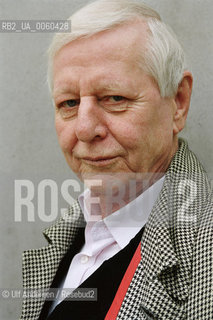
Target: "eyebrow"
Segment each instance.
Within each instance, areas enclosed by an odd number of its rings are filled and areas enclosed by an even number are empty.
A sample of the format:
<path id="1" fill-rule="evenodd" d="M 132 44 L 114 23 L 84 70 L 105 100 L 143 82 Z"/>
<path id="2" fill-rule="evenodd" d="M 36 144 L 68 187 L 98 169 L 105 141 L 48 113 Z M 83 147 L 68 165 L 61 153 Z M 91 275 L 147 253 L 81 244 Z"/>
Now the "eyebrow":
<path id="1" fill-rule="evenodd" d="M 99 86 L 96 86 L 94 91 L 95 91 L 98 93 L 102 91 L 115 91 L 123 89 L 123 86 L 120 81 L 115 81 L 112 83 L 108 83 L 104 82 L 97 85 Z M 67 86 L 56 89 L 55 92 L 53 89 L 53 96 L 54 98 L 60 95 L 65 94 L 72 93 L 70 92 L 75 93 L 75 92 L 76 91 L 71 89 L 72 86 L 69 87 Z M 91 92 L 93 91 L 92 89 Z"/>
<path id="2" fill-rule="evenodd" d="M 65 86 L 59 87 L 55 89 L 53 87 L 53 97 L 55 97 L 62 94 L 67 94 L 73 91 L 76 91 L 71 89 L 74 87 L 70 85 L 71 86 Z"/>
<path id="3" fill-rule="evenodd" d="M 65 88 L 61 88 L 54 90 L 53 88 L 53 97 L 55 97 L 62 94 L 66 94 L 70 92 L 70 88 L 68 87 L 63 87 Z"/>
<path id="4" fill-rule="evenodd" d="M 110 91 L 119 90 L 123 88 L 123 86 L 121 86 L 121 83 L 116 81 L 116 82 L 109 84 L 104 84 L 104 82 L 102 87 L 101 85 L 99 86 L 103 89 L 101 90 Z"/>

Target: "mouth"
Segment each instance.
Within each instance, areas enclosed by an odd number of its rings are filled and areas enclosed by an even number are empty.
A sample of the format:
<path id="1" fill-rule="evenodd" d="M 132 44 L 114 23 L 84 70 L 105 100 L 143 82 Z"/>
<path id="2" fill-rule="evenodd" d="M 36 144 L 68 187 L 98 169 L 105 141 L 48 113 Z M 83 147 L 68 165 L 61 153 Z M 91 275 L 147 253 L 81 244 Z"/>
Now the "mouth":
<path id="1" fill-rule="evenodd" d="M 114 163 L 118 157 L 93 157 L 95 158 L 91 157 L 86 157 L 81 159 L 83 163 L 85 163 L 89 165 L 100 167 L 102 167 L 110 165 Z"/>

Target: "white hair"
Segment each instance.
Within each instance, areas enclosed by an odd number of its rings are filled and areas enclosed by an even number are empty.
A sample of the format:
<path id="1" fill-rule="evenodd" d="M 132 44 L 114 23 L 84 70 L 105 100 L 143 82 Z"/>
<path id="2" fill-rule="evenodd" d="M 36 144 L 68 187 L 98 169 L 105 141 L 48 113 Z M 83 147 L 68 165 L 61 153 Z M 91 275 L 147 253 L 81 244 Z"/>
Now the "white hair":
<path id="1" fill-rule="evenodd" d="M 183 50 L 174 33 L 161 19 L 158 13 L 143 3 L 129 0 L 98 0 L 87 5 L 68 18 L 71 22 L 71 32 L 65 33 L 56 33 L 48 50 L 49 61 L 48 64 L 48 82 L 51 92 L 53 88 L 53 60 L 57 52 L 65 45 L 77 39 L 89 37 L 102 31 L 110 30 L 120 25 L 139 19 L 146 22 L 148 26 L 148 39 L 145 51 L 141 49 L 141 58 L 138 62 L 143 71 L 144 71 L 155 79 L 162 97 L 169 97 L 174 96 L 182 79 L 185 65 L 185 59 Z"/>

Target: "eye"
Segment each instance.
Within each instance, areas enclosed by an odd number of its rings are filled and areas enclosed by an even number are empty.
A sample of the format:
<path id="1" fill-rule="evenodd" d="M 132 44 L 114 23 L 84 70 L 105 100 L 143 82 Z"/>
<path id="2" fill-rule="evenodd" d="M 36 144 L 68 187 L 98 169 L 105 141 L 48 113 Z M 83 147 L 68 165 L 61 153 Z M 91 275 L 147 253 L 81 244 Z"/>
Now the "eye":
<path id="1" fill-rule="evenodd" d="M 61 103 L 57 106 L 57 110 L 58 110 L 60 114 L 63 119 L 70 119 L 76 116 L 78 111 L 78 107 L 80 102 L 78 99 L 70 99 Z"/>
<path id="2" fill-rule="evenodd" d="M 106 96 L 103 98 L 99 100 L 102 100 L 105 105 L 116 105 L 123 104 L 127 99 L 125 97 L 118 95 L 114 95 L 110 96 Z"/>
<path id="3" fill-rule="evenodd" d="M 115 95 L 110 97 L 109 96 L 109 101 L 110 99 L 113 103 L 113 100 L 115 102 L 119 102 L 124 100 L 124 97 L 123 96 Z"/>
<path id="4" fill-rule="evenodd" d="M 67 106 L 71 108 L 76 106 L 78 103 L 78 101 L 74 99 L 69 99 L 71 100 L 64 101 L 62 105 L 65 107 L 67 107 Z"/>
<path id="5" fill-rule="evenodd" d="M 126 98 L 122 96 L 118 95 L 113 95 L 111 96 L 107 96 L 103 98 L 102 98 L 100 102 L 103 107 L 109 112 L 113 112 L 117 113 L 118 112 L 122 112 L 127 110 L 129 100 Z"/>

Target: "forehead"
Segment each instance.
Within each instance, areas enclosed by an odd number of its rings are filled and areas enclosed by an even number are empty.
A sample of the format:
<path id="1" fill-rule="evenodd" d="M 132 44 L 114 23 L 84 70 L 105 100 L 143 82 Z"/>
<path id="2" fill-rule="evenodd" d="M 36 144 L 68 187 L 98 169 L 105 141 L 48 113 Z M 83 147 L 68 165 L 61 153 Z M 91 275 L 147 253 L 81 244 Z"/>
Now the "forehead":
<path id="1" fill-rule="evenodd" d="M 140 50 L 140 52 L 145 48 L 147 40 L 148 32 L 147 34 L 148 27 L 146 22 L 142 21 L 137 21 L 118 26 L 110 30 L 102 31 L 87 38 L 83 38 L 77 39 L 66 45 L 61 48 L 56 55 L 54 59 L 54 68 L 57 68 L 57 65 L 62 63 L 66 64 L 70 63 L 75 64 L 76 61 L 79 62 L 79 59 L 82 58 L 81 63 L 83 65 L 88 65 L 87 61 L 87 57 L 94 56 L 98 61 L 104 59 L 114 59 L 116 60 L 134 57 Z M 85 59 L 85 62 L 82 60 Z"/>
<path id="2" fill-rule="evenodd" d="M 98 83 L 104 74 L 104 78 L 110 80 L 112 75 L 119 84 L 119 73 L 116 80 L 116 72 L 121 73 L 123 72 L 127 74 L 135 68 L 136 68 L 138 58 L 142 56 L 143 49 L 145 49 L 147 38 L 147 26 L 146 22 L 140 21 L 139 22 L 129 23 L 125 25 L 122 25 L 111 30 L 103 31 L 87 38 L 77 39 L 61 48 L 54 58 L 53 70 L 54 78 L 54 87 L 60 86 L 61 82 L 66 82 L 66 80 L 76 79 L 77 75 L 83 74 L 85 79 L 91 75 L 97 78 Z M 109 86 L 111 81 L 107 81 Z"/>

